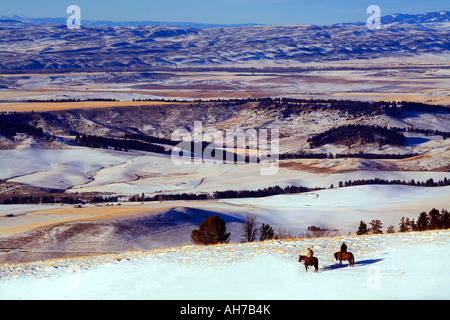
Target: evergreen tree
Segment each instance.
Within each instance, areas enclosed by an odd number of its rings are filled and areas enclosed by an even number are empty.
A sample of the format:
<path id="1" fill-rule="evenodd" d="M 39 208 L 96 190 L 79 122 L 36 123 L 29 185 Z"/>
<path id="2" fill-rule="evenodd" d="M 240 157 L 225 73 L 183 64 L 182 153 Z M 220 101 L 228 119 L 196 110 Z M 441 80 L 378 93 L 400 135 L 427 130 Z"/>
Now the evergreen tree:
<path id="1" fill-rule="evenodd" d="M 228 243 L 229 241 L 230 233 L 226 233 L 226 226 L 224 222 L 219 216 L 215 215 L 207 218 L 200 224 L 199 229 L 194 229 L 191 234 L 191 240 L 196 244 L 205 244 Z"/>
<path id="2" fill-rule="evenodd" d="M 378 234 L 382 234 L 382 224 L 380 220 L 376 219 L 375 219 L 370 222 L 370 229 L 371 233 Z"/>
<path id="3" fill-rule="evenodd" d="M 259 240 L 262 241 L 269 239 L 273 239 L 275 237 L 275 233 L 273 229 L 269 224 L 265 224 L 263 223 L 260 229 L 260 236 Z"/>
<path id="4" fill-rule="evenodd" d="M 387 229 L 387 233 L 395 233 L 395 229 L 393 225 L 390 225 Z"/>
<path id="5" fill-rule="evenodd" d="M 417 222 L 416 229 L 418 231 L 422 231 L 427 229 L 428 227 L 428 217 L 426 213 L 427 212 L 421 212 L 419 215 Z"/>
<path id="6" fill-rule="evenodd" d="M 367 226 L 365 222 L 364 221 L 360 221 L 360 224 L 358 229 L 356 233 L 357 235 L 361 235 L 369 233 L 368 232 Z"/>
<path id="7" fill-rule="evenodd" d="M 411 224 L 409 218 L 402 217 L 399 224 L 399 232 L 407 232 L 411 230 Z"/>
<path id="8" fill-rule="evenodd" d="M 441 217 L 439 212 L 437 209 L 433 208 L 429 213 L 428 215 L 429 219 L 428 224 L 428 228 L 432 230 L 437 229 L 439 229 L 441 225 Z"/>
<path id="9" fill-rule="evenodd" d="M 442 209 L 441 212 L 441 228 L 444 229 L 450 228 L 450 215 L 448 211 L 444 209 Z"/>
<path id="10" fill-rule="evenodd" d="M 417 231 L 417 222 L 416 224 L 415 219 L 412 219 L 410 222 L 410 230 L 413 231 Z"/>

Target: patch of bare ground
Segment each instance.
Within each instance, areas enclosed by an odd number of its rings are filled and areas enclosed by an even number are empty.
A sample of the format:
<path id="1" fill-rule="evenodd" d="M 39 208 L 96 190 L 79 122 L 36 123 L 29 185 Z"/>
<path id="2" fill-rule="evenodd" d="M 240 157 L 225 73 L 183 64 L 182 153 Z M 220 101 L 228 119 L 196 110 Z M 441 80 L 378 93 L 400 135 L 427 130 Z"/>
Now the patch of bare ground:
<path id="1" fill-rule="evenodd" d="M 35 187 L 19 183 L 5 181 L 7 182 L 1 182 L 0 180 L 0 199 L 2 196 L 19 195 L 32 195 L 45 193 L 49 193 L 53 191 L 52 189 L 39 187 Z"/>
<path id="2" fill-rule="evenodd" d="M 435 154 L 425 154 L 403 159 L 378 159 L 374 160 L 370 159 L 353 158 L 333 159 L 307 159 L 283 160 L 279 162 L 279 166 L 286 169 L 321 174 L 327 174 L 346 173 L 363 170 L 378 171 L 423 171 L 446 172 L 450 172 L 450 165 L 448 161 L 442 160 L 448 158 L 449 152 L 445 151 Z"/>
<path id="3" fill-rule="evenodd" d="M 97 108 L 120 107 L 147 106 L 171 104 L 173 102 L 151 101 L 81 101 L 77 102 L 28 102 L 0 103 L 0 111 L 29 112 L 34 111 L 38 112 L 49 111 L 56 111 L 76 109 L 92 109 Z"/>
<path id="4" fill-rule="evenodd" d="M 285 168 L 290 170 L 303 171 L 313 173 L 323 174 L 342 173 L 351 172 L 357 170 L 350 168 L 342 168 L 342 166 L 338 167 L 339 165 L 335 163 L 337 160 L 312 160 L 314 161 L 309 160 L 283 160 L 279 162 L 279 168 Z"/>

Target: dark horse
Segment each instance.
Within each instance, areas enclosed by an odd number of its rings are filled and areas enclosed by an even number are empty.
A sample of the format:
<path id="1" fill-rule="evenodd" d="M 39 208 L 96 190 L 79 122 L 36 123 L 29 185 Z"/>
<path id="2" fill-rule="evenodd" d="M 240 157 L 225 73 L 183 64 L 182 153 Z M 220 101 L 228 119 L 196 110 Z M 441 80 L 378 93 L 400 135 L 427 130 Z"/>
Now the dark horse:
<path id="1" fill-rule="evenodd" d="M 342 266 L 342 260 L 346 260 L 349 262 L 349 266 L 354 266 L 354 255 L 350 252 L 336 252 L 334 255 L 336 261 L 339 260 L 339 265 Z"/>
<path id="2" fill-rule="evenodd" d="M 318 259 L 315 257 L 310 258 L 306 256 L 300 255 L 299 258 L 299 262 L 301 262 L 303 261 L 305 266 L 306 272 L 308 271 L 308 267 L 310 266 L 314 266 L 315 267 L 315 271 L 313 272 L 318 272 Z"/>

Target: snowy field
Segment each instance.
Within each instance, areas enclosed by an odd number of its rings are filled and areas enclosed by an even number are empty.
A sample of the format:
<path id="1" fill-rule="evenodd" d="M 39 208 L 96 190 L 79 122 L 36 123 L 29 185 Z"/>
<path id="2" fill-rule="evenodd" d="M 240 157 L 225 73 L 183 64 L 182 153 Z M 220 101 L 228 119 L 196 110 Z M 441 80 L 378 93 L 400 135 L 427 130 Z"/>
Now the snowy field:
<path id="1" fill-rule="evenodd" d="M 446 270 L 450 262 L 450 230 L 358 236 L 342 236 L 331 238 L 300 239 L 206 246 L 190 245 L 162 250 L 128 252 L 120 254 L 71 259 L 42 261 L 25 264 L 0 264 L 0 299 L 153 299 L 190 300 L 205 299 L 209 300 L 226 299 L 439 299 L 450 299 L 450 279 Z M 348 267 L 346 262 L 340 268 L 332 256 L 344 240 L 348 246 L 348 250 L 355 254 L 355 267 Z M 310 246 L 319 260 L 319 273 L 314 273 L 312 268 L 306 273 L 304 266 L 298 263 L 298 254 L 303 252 Z"/>
<path id="2" fill-rule="evenodd" d="M 328 188 L 333 184 L 336 188 L 341 181 L 378 178 L 388 180 L 425 181 L 431 178 L 437 181 L 450 177 L 447 170 L 442 169 L 448 162 L 448 149 L 443 147 L 442 153 L 429 159 L 420 159 L 410 164 L 404 161 L 378 161 L 353 159 L 311 160 L 290 161 L 281 163 L 275 175 L 261 175 L 262 164 L 237 165 L 204 163 L 198 164 L 174 164 L 169 155 L 164 155 L 132 151 L 128 152 L 67 146 L 63 149 L 40 149 L 26 144 L 13 150 L 0 150 L 0 162 L 2 166 L 0 173 L 0 179 L 32 186 L 65 190 L 72 193 L 92 192 L 111 193 L 130 196 L 143 193 L 150 195 L 159 191 L 181 193 L 196 193 L 222 191 L 232 189 L 253 190 L 277 185 L 284 187 L 289 185 Z M 390 167 L 399 162 L 406 167 L 413 165 L 414 169 L 406 169 L 394 170 Z"/>

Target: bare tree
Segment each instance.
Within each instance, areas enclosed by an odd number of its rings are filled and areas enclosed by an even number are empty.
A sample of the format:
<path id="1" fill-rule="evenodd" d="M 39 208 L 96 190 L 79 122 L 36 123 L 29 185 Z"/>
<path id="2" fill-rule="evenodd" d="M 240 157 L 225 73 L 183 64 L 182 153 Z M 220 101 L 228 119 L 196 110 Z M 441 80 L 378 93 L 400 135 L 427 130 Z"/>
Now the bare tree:
<path id="1" fill-rule="evenodd" d="M 275 239 L 291 239 L 296 238 L 296 236 L 290 233 L 288 230 L 279 228 L 279 230 L 277 234 L 275 235 Z"/>
<path id="2" fill-rule="evenodd" d="M 246 216 L 246 220 L 242 228 L 243 232 L 242 242 L 251 242 L 255 241 L 257 236 L 258 230 L 255 223 L 256 219 L 256 216 L 252 214 L 247 214 Z"/>

